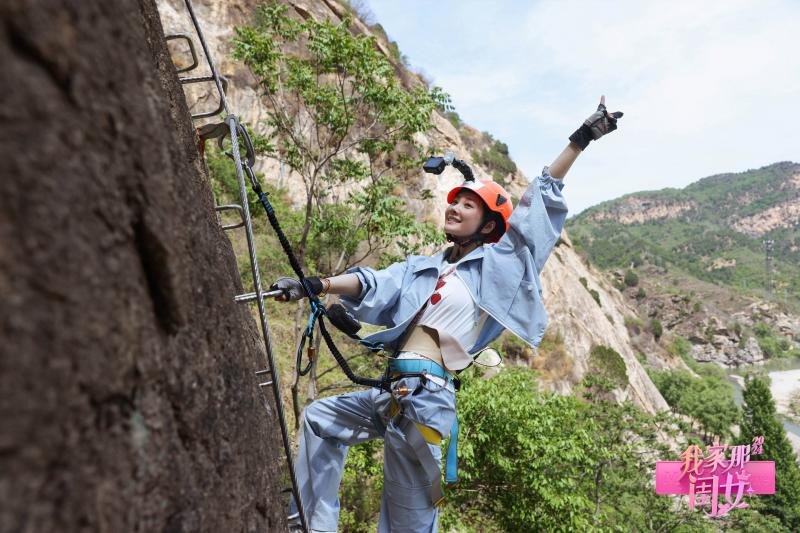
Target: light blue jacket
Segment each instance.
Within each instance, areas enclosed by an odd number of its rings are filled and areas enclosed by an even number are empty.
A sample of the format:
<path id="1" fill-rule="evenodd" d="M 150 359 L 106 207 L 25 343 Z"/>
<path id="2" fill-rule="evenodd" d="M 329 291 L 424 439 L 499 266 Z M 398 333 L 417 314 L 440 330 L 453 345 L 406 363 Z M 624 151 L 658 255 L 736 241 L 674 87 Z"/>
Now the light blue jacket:
<path id="1" fill-rule="evenodd" d="M 532 180 L 509 220 L 510 228 L 498 242 L 477 248 L 467 255 L 456 269 L 456 273 L 465 283 L 477 305 L 489 315 L 474 345 L 464 349 L 473 354 L 481 350 L 500 335 L 507 328 L 535 348 L 541 340 L 547 323 L 547 315 L 542 303 L 539 275 L 559 236 L 567 216 L 567 207 L 561 192 L 564 182 L 552 178 L 546 166 L 541 176 Z M 381 342 L 388 347 L 398 340 L 421 308 L 434 292 L 444 251 L 432 256 L 412 256 L 381 271 L 366 267 L 355 267 L 346 272 L 358 275 L 362 290 L 357 298 L 342 297 L 341 301 L 360 321 L 388 327 L 365 338 L 371 342 Z"/>

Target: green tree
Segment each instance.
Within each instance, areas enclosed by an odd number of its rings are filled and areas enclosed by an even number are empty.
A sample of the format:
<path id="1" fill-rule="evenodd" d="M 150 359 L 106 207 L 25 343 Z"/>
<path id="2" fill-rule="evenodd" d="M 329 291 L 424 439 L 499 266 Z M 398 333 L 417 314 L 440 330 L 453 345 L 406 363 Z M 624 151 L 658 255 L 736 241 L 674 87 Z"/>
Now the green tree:
<path id="1" fill-rule="evenodd" d="M 419 174 L 420 150 L 413 137 L 431 127 L 431 115 L 436 109 L 449 110 L 449 97 L 437 87 L 430 90 L 421 84 L 406 90 L 397 79 L 391 62 L 377 50 L 373 37 L 353 35 L 348 18 L 337 24 L 312 18 L 298 20 L 287 15 L 287 6 L 274 2 L 258 6 L 255 25 L 235 28 L 234 57 L 246 63 L 258 80 L 267 117 L 265 135 L 276 156 L 301 178 L 305 198 L 301 227 L 290 239 L 299 262 L 309 272 L 335 275 L 371 255 L 385 264 L 444 238 L 430 222 L 418 223 L 396 192 L 398 182 Z M 301 413 L 298 376 L 292 389 L 296 419 Z M 311 370 L 308 395 L 313 398 L 317 390 L 315 365 Z M 298 304 L 294 322 L 297 337 L 301 333 L 302 304 Z M 345 197 L 337 196 L 342 189 L 352 191 Z"/>
<path id="2" fill-rule="evenodd" d="M 459 440 L 459 484 L 449 498 L 448 506 L 457 515 L 464 509 L 476 507 L 491 515 L 505 531 L 557 530 L 585 530 L 591 526 L 592 502 L 587 491 L 582 489 L 582 474 L 590 467 L 589 452 L 592 446 L 592 435 L 580 426 L 579 402 L 571 397 L 539 394 L 530 372 L 515 370 L 502 373 L 489 380 L 465 380 L 459 399 L 459 416 L 462 429 Z M 449 517 L 442 525 L 446 529 Z"/>
<path id="3" fill-rule="evenodd" d="M 653 335 L 655 340 L 658 342 L 663 334 L 663 327 L 660 321 L 655 318 L 653 318 L 650 323 L 650 329 Z"/>
<path id="4" fill-rule="evenodd" d="M 731 427 L 738 422 L 741 413 L 734 402 L 732 386 L 726 380 L 724 372 L 720 375 L 717 368 L 709 365 L 697 365 L 694 370 L 700 374 L 698 378 L 684 370 L 650 371 L 650 377 L 674 412 L 691 417 L 694 421 L 691 429 L 694 430 L 694 423 L 698 424 L 703 441 L 710 443 L 716 439 L 725 438 L 731 435 Z"/>
<path id="5" fill-rule="evenodd" d="M 627 270 L 624 276 L 624 282 L 628 287 L 632 287 L 637 286 L 639 282 L 639 278 L 635 271 L 631 270 Z"/>
<path id="6" fill-rule="evenodd" d="M 583 401 L 573 396 L 564 396 L 539 391 L 530 370 L 517 368 L 502 372 L 490 380 L 478 379 L 466 371 L 458 402 L 461 431 L 459 439 L 459 484 L 450 490 L 443 511 L 441 528 L 471 531 L 680 531 L 680 524 L 693 531 L 702 530 L 701 516 L 674 507 L 671 498 L 656 495 L 651 483 L 655 459 L 669 455 L 661 443 L 669 415 L 648 416 L 629 403 L 619 405 L 612 401 Z M 595 388 L 595 382 L 585 389 Z"/>
<path id="7" fill-rule="evenodd" d="M 775 495 L 765 495 L 753 499 L 754 506 L 761 513 L 774 516 L 779 519 L 782 525 L 792 531 L 800 531 L 800 468 L 793 450 L 787 438 L 784 428 L 776 416 L 775 404 L 767 380 L 763 377 L 750 375 L 747 379 L 743 395 L 744 403 L 740 434 L 742 439 L 747 440 L 760 435 L 764 436 L 763 454 L 759 459 L 775 461 L 776 481 Z"/>
<path id="8" fill-rule="evenodd" d="M 438 233 L 417 222 L 393 193 L 394 185 L 411 168 L 416 170 L 420 157 L 413 136 L 431 127 L 431 113 L 438 108 L 449 109 L 449 97 L 435 86 L 431 91 L 421 85 L 407 91 L 396 79 L 392 65 L 376 48 L 373 37 L 353 35 L 349 29 L 349 18 L 338 24 L 313 19 L 297 20 L 288 16 L 286 7 L 276 2 L 258 7 L 256 25 L 236 28 L 234 57 L 243 61 L 257 77 L 267 112 L 268 139 L 275 144 L 276 155 L 301 177 L 305 191 L 304 222 L 296 243 L 296 252 L 301 263 L 321 272 L 337 273 L 367 255 L 409 253 L 419 243 L 425 244 L 438 238 Z M 344 203 L 333 194 L 346 186 L 362 192 L 351 194 Z"/>

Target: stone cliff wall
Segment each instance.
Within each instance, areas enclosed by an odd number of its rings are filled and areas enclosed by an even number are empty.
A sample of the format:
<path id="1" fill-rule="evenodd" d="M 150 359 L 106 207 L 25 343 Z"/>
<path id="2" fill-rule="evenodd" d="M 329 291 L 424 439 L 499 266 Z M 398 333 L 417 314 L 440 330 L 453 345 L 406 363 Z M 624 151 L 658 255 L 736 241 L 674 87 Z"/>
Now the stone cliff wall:
<path id="1" fill-rule="evenodd" d="M 543 270 L 541 278 L 546 305 L 550 320 L 550 331 L 556 332 L 563 338 L 565 350 L 572 361 L 571 375 L 550 385 L 554 388 L 563 392 L 571 390 L 572 386 L 581 381 L 590 369 L 589 358 L 593 347 L 600 345 L 609 347 L 619 353 L 625 363 L 628 386 L 614 391 L 618 401 L 630 400 L 651 414 L 669 407 L 650 379 L 634 353 L 630 336 L 625 325 L 625 316 L 635 316 L 635 312 L 625 303 L 622 295 L 607 282 L 602 275 L 589 265 L 574 251 L 568 238 L 562 234 L 562 242 L 554 250 Z M 599 304 L 592 296 L 588 289 L 597 290 Z M 586 287 L 582 287 L 581 278 L 586 281 Z"/>
<path id="2" fill-rule="evenodd" d="M 229 100 L 245 122 L 254 126 L 257 132 L 266 133 L 262 124 L 267 118 L 266 109 L 261 102 L 257 80 L 245 65 L 233 59 L 231 42 L 236 26 L 252 24 L 258 0 L 195 0 L 194 4 L 219 71 L 230 79 Z M 419 189 L 429 189 L 433 199 L 421 201 L 418 194 L 409 194 L 409 208 L 421 217 L 438 223 L 442 219 L 444 211 L 443 199 L 449 190 L 464 180 L 457 171 L 449 167 L 442 176 L 426 174 L 420 169 L 417 184 Z M 452 124 L 437 112 L 432 116 L 433 128 L 416 139 L 423 149 L 435 154 L 450 149 L 470 163 L 478 178 L 492 179 L 490 174 L 473 161 L 466 141 Z M 333 0 L 310 2 L 299 0 L 281 0 L 288 6 L 291 17 L 338 21 L 350 12 L 341 4 Z M 191 32 L 191 21 L 185 13 L 182 0 L 157 0 L 163 26 L 168 33 Z M 300 177 L 292 174 L 288 167 L 275 158 L 259 157 L 255 168 L 264 174 L 266 180 L 283 187 L 300 181 Z M 370 35 L 376 38 L 376 46 L 393 63 L 397 75 L 406 85 L 424 83 L 418 76 L 393 59 L 382 37 L 371 32 L 370 28 L 355 17 L 351 27 L 354 33 Z M 215 102 L 211 85 L 198 84 L 186 88 L 188 105 L 195 111 L 203 111 L 213 107 Z M 518 171 L 510 182 L 509 191 L 519 197 L 528 183 Z M 302 187 L 288 187 L 288 193 L 298 207 L 305 204 L 305 193 Z M 188 56 L 185 45 L 177 43 L 172 48 L 176 61 L 186 61 Z M 344 199 L 348 191 L 340 190 L 339 196 Z"/>
<path id="3" fill-rule="evenodd" d="M 153 0 L 122 1 L 8 0 L 0 6 L 0 62 L 3 66 L 0 141 L 0 413 L 0 531 L 212 531 L 274 531 L 284 521 L 278 481 L 282 461 L 275 412 L 256 389 L 253 370 L 264 366 L 263 348 L 247 308 L 235 306 L 232 298 L 241 288 L 230 244 L 215 221 L 212 196 L 195 146 L 193 129 L 164 41 Z"/>

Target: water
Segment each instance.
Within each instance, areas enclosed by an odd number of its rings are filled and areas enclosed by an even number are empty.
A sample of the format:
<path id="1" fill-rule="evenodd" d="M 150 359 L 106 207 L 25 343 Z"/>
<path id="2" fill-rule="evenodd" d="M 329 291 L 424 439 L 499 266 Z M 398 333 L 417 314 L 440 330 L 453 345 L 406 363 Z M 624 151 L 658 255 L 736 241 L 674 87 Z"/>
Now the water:
<path id="1" fill-rule="evenodd" d="M 780 391 L 788 391 L 800 388 L 800 358 L 793 358 L 789 359 L 773 359 L 762 365 L 750 365 L 728 370 L 728 379 L 734 386 L 734 399 L 737 405 L 741 406 L 743 402 L 742 389 L 744 384 L 742 376 L 750 369 L 767 371 L 771 380 L 771 390 L 774 396 L 778 396 Z M 800 425 L 787 420 L 780 415 L 781 421 L 786 431 L 800 437 Z"/>

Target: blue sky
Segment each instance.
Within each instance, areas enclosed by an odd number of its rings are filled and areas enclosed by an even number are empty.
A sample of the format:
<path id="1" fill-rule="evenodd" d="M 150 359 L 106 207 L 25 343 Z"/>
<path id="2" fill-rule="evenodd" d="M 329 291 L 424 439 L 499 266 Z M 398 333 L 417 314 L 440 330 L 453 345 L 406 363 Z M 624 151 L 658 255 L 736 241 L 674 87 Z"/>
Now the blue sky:
<path id="1" fill-rule="evenodd" d="M 797 37 L 800 26 L 800 0 L 623 1 L 605 2 L 573 1 L 481 1 L 366 0 L 360 3 L 368 7 L 416 68 L 451 95 L 457 111 L 464 121 L 508 143 L 512 156 L 526 174 L 536 174 L 562 150 L 570 133 L 595 109 L 601 94 L 606 94 L 608 109 L 625 111 L 619 130 L 588 147 L 567 176 L 565 192 L 573 215 L 593 204 L 631 192 L 682 186 L 712 174 L 743 171 L 783 160 L 800 161 L 800 42 Z"/>

